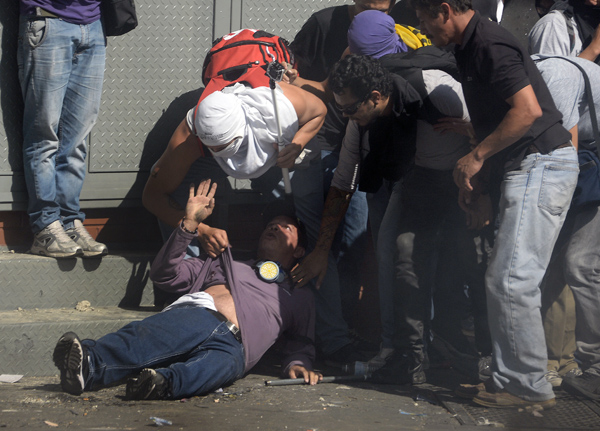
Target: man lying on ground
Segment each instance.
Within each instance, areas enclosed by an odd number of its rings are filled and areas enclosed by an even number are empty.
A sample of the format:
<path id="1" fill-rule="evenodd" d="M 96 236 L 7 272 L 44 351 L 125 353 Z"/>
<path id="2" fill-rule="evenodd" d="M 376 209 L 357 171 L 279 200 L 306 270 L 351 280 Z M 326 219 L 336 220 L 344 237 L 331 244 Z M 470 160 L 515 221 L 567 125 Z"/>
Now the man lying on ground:
<path id="1" fill-rule="evenodd" d="M 304 254 L 304 235 L 302 226 L 294 218 L 283 215 L 273 218 L 260 236 L 256 260 L 245 262 L 233 261 L 229 247 L 216 258 L 202 257 L 184 259 L 189 242 L 197 235 L 197 226 L 213 212 L 216 185 L 208 180 L 201 182 L 196 192 L 191 184 L 184 218 L 154 260 L 150 277 L 159 289 L 184 295 L 160 313 L 128 325 L 97 340 L 81 340 L 71 331 L 60 337 L 52 357 L 60 372 L 63 391 L 74 394 L 111 384 L 133 374 L 138 374 L 127 382 L 126 395 L 128 399 L 175 399 L 208 393 L 239 379 L 253 367 L 270 347 L 282 336 L 285 340 L 283 374 L 292 378 L 303 377 L 307 383 L 316 384 L 323 376 L 312 370 L 315 311 L 312 291 L 308 289 L 293 289 L 288 272 Z"/>

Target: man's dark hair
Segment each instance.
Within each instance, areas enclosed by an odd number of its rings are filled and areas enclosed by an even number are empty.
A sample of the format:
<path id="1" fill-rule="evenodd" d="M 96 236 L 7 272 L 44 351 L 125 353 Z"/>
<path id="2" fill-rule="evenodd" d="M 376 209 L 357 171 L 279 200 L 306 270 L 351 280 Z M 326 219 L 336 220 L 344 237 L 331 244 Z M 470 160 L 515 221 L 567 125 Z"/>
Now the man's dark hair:
<path id="1" fill-rule="evenodd" d="M 349 55 L 335 64 L 330 74 L 328 84 L 331 90 L 336 94 L 342 93 L 344 89 L 350 89 L 353 95 L 357 97 L 359 100 L 364 99 L 373 91 L 378 91 L 384 96 L 391 96 L 393 89 L 393 80 L 391 74 L 381 66 L 378 60 L 372 58 L 367 56 L 357 55 Z"/>
<path id="2" fill-rule="evenodd" d="M 466 12 L 472 9 L 472 0 L 410 0 L 410 5 L 413 9 L 423 11 L 431 16 L 436 16 L 442 13 L 441 3 L 446 3 L 457 13 L 461 14 Z"/>

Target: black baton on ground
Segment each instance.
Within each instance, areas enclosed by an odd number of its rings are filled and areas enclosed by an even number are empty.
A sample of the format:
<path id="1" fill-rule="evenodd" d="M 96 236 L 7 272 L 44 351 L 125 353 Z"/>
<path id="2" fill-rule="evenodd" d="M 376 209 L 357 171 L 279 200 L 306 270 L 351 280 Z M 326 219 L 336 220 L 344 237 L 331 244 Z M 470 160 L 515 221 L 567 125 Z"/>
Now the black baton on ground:
<path id="1" fill-rule="evenodd" d="M 347 376 L 330 376 L 324 377 L 317 383 L 332 383 L 352 381 L 364 381 L 369 377 L 366 375 L 349 375 Z M 265 386 L 275 386 L 296 385 L 307 384 L 303 378 L 298 378 L 294 379 L 284 379 L 265 381 Z"/>

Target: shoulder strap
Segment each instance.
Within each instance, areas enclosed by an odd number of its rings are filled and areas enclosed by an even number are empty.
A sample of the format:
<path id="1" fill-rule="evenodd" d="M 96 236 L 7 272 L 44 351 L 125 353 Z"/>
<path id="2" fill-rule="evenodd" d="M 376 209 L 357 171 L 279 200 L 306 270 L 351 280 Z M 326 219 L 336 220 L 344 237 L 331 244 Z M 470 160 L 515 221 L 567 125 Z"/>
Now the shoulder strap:
<path id="1" fill-rule="evenodd" d="M 581 72 L 583 76 L 587 96 L 591 122 L 596 146 L 596 152 L 600 157 L 600 137 L 595 107 L 591 85 L 587 74 L 581 65 L 571 59 L 567 57 L 555 56 L 548 56 L 543 59 L 535 60 L 538 61 L 542 61 L 546 58 L 555 58 L 564 60 L 569 62 L 578 68 Z"/>

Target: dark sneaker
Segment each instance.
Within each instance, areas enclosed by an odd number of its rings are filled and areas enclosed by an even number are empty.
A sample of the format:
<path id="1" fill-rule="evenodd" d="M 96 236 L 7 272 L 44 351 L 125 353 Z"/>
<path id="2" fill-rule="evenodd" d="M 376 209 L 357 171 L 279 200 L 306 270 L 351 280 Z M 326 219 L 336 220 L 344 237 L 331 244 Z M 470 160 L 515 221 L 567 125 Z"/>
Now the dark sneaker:
<path id="1" fill-rule="evenodd" d="M 84 226 L 80 219 L 76 219 L 74 222 L 74 226 L 65 231 L 69 238 L 83 250 L 83 257 L 99 257 L 108 254 L 108 250 L 105 244 L 95 241 Z"/>
<path id="2" fill-rule="evenodd" d="M 573 395 L 585 397 L 594 400 L 600 400 L 600 376 L 587 371 L 580 374 L 582 375 L 576 376 L 568 373 L 563 378 L 561 388 L 567 392 Z"/>
<path id="3" fill-rule="evenodd" d="M 56 258 L 70 258 L 83 255 L 83 251 L 81 247 L 72 240 L 66 233 L 60 221 L 56 220 L 39 232 L 34 235 L 34 241 L 30 250 L 31 254 L 46 256 Z"/>
<path id="4" fill-rule="evenodd" d="M 72 332 L 66 332 L 58 341 L 53 353 L 53 362 L 60 371 L 61 388 L 66 392 L 75 395 L 79 395 L 83 392 L 85 384 L 84 374 L 87 372 L 87 359 L 80 340 L 76 334 Z"/>
<path id="5" fill-rule="evenodd" d="M 499 408 L 517 408 L 534 407 L 538 406 L 544 409 L 549 409 L 555 406 L 556 402 L 555 398 L 543 401 L 532 401 L 526 400 L 518 396 L 513 395 L 504 390 L 501 390 L 496 392 L 479 391 L 477 395 L 473 398 L 473 402 L 486 407 Z"/>
<path id="6" fill-rule="evenodd" d="M 126 386 L 126 399 L 131 400 L 157 400 L 166 399 L 168 396 L 168 383 L 164 376 L 153 369 L 146 368 L 142 370 L 138 377 L 129 379 Z"/>
<path id="7" fill-rule="evenodd" d="M 358 362 L 365 362 L 368 358 L 357 350 L 352 344 L 347 344 L 347 345 L 324 357 L 324 361 L 326 365 L 339 368 L 347 364 Z"/>
<path id="8" fill-rule="evenodd" d="M 416 357 L 416 355 L 398 352 L 394 352 L 382 367 L 373 373 L 370 380 L 375 383 L 403 385 L 408 384 L 418 385 L 426 382 L 426 377 L 423 368 L 423 362 Z"/>
<path id="9" fill-rule="evenodd" d="M 472 399 L 480 393 L 478 392 L 485 392 L 486 390 L 485 384 L 482 382 L 475 385 L 471 384 L 461 384 L 455 389 L 454 393 L 457 397 L 468 399 Z"/>

